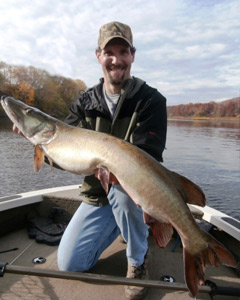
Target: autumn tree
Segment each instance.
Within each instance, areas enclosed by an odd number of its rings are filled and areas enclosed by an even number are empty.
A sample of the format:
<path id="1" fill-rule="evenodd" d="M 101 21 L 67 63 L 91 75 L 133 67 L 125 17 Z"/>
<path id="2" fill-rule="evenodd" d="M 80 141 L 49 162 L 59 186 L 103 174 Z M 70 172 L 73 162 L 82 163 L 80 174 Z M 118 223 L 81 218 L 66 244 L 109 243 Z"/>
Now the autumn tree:
<path id="1" fill-rule="evenodd" d="M 79 80 L 75 80 L 61 76 L 54 76 L 53 79 L 56 83 L 58 86 L 59 91 L 61 95 L 62 99 L 66 104 L 67 105 L 69 105 L 72 101 L 80 96 L 81 91 L 86 90 L 87 87 L 86 86 L 83 81 Z"/>
<path id="2" fill-rule="evenodd" d="M 52 76 L 47 71 L 30 66 L 28 67 L 7 65 L 3 62 L 0 62 L 0 91 L 1 95 L 5 94 L 19 99 L 31 106 L 35 106 L 44 111 L 50 114 L 53 114 L 57 116 L 65 116 L 68 112 L 68 106 L 71 101 L 79 97 L 80 93 L 87 88 L 84 82 L 79 79 L 75 80 L 61 76 Z"/>
<path id="3" fill-rule="evenodd" d="M 169 117 L 239 117 L 240 115 L 240 97 L 235 98 L 231 99 L 221 102 L 217 103 L 212 101 L 207 103 L 197 103 L 193 104 L 191 103 L 184 105 L 180 104 L 182 105 L 168 106 L 167 108 Z"/>

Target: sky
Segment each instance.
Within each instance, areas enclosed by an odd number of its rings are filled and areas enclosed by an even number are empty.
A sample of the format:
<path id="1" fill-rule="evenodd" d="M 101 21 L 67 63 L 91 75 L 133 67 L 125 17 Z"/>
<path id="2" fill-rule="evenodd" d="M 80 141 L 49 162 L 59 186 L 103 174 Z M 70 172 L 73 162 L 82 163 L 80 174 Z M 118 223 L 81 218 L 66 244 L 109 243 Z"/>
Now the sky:
<path id="1" fill-rule="evenodd" d="M 119 21 L 127 24 L 132 28 L 134 45 L 137 49 L 135 59 L 132 68 L 132 75 L 143 79 L 150 85 L 158 89 L 167 99 L 167 104 L 171 105 L 224 100 L 240 96 L 240 0 L 136 0 L 132 1 L 126 0 L 117 1 L 107 0 L 9 0 L 0 2 L 0 60 L 8 64 L 27 66 L 33 66 L 47 71 L 52 75 L 59 75 L 69 78 L 83 80 L 89 88 L 98 83 L 102 73 L 101 67 L 97 62 L 95 54 L 99 29 L 103 24 L 113 21 Z"/>

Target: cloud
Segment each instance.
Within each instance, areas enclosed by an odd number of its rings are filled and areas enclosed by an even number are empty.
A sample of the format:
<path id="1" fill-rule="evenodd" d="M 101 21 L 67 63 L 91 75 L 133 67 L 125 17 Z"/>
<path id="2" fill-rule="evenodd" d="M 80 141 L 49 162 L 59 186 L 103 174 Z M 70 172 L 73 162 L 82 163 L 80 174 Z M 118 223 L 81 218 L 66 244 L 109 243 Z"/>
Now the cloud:
<path id="1" fill-rule="evenodd" d="M 85 0 L 72 0 L 67 2 L 63 0 L 38 0 L 34 1 L 24 0 L 9 0 L 0 2 L 1 17 L 0 22 L 0 39 L 1 55 L 0 60 L 10 64 L 32 65 L 39 68 L 43 68 L 51 73 L 81 79 L 89 86 L 96 84 L 102 75 L 101 68 L 97 63 L 94 52 L 96 47 L 99 27 L 103 24 L 113 20 L 117 20 L 129 24 L 133 30 L 134 38 L 134 43 L 137 49 L 136 58 L 132 70 L 134 75 L 143 79 L 149 84 L 159 89 L 168 99 L 168 104 L 185 103 L 189 101 L 208 101 L 220 98 L 231 98 L 239 95 L 240 61 L 240 39 L 239 35 L 240 21 L 238 16 L 240 9 L 240 4 L 238 0 L 220 1 L 209 0 L 205 1 L 183 0 L 140 0 L 132 1 L 124 0 L 114 3 L 109 0 L 94 0 L 90 2 Z"/>

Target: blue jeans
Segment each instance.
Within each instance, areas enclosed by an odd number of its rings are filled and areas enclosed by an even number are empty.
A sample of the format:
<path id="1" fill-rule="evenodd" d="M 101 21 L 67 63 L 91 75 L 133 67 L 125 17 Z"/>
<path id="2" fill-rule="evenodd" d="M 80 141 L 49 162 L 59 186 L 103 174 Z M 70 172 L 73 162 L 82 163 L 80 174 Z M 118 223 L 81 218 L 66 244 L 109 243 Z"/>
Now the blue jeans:
<path id="1" fill-rule="evenodd" d="M 65 231 L 60 243 L 58 251 L 58 266 L 60 270 L 82 272 L 90 269 L 95 265 L 100 255 L 118 236 L 120 232 L 127 243 L 127 247 L 126 254 L 129 265 L 138 266 L 143 264 L 145 255 L 148 248 L 148 226 L 144 223 L 142 209 L 136 206 L 132 199 L 124 192 L 120 185 L 113 185 L 108 195 L 109 204 L 101 207 L 92 206 L 85 203 L 81 204 L 73 216 Z"/>

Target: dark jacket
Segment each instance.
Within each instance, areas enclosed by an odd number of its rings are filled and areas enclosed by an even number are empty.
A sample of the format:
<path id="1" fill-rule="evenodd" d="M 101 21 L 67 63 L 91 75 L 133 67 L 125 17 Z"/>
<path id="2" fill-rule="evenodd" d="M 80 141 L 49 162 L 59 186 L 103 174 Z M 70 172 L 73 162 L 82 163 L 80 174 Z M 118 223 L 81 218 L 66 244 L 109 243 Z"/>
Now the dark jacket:
<path id="1" fill-rule="evenodd" d="M 127 141 L 142 149 L 159 161 L 162 161 L 162 154 L 165 147 L 167 126 L 166 99 L 155 89 L 149 86 L 143 80 L 134 78 L 127 80 L 121 92 L 121 94 L 114 116 L 112 117 L 105 102 L 103 91 L 103 79 L 101 79 L 99 84 L 89 89 L 78 99 L 71 105 L 69 114 L 65 121 L 68 124 L 111 134 Z M 105 191 L 102 189 L 101 184 L 94 176 L 86 176 L 83 183 L 81 190 L 86 202 L 95 205 L 105 205 L 107 202 Z"/>

